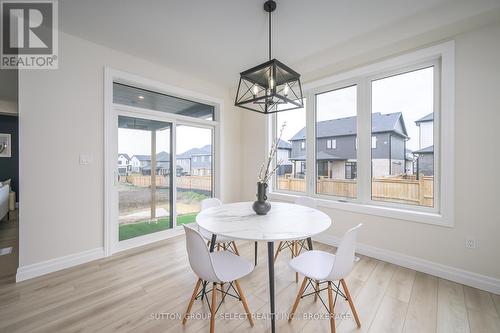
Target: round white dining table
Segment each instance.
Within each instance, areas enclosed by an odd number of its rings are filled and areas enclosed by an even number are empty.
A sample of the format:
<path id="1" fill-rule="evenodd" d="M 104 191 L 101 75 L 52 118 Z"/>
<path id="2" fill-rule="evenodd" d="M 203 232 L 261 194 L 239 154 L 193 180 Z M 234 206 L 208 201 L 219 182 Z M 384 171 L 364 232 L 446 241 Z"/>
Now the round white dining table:
<path id="1" fill-rule="evenodd" d="M 316 209 L 296 204 L 277 202 L 271 202 L 271 210 L 265 215 L 257 215 L 252 208 L 252 202 L 236 202 L 206 209 L 199 213 L 196 218 L 198 225 L 212 234 L 210 251 L 214 251 L 214 246 L 218 235 L 236 239 L 267 242 L 268 248 L 268 260 L 269 278 L 271 331 L 275 333 L 275 298 L 274 275 L 274 241 L 285 241 L 307 239 L 308 248 L 312 250 L 312 242 L 311 237 L 320 233 L 329 228 L 332 222 L 328 215 Z"/>

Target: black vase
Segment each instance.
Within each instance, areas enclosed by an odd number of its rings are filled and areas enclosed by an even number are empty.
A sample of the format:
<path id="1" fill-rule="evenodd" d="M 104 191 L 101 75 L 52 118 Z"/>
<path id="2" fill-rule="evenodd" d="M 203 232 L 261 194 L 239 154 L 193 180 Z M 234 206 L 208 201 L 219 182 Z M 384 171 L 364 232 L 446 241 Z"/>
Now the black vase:
<path id="1" fill-rule="evenodd" d="M 271 209 L 271 205 L 267 200 L 267 190 L 268 184 L 266 183 L 258 182 L 257 185 L 257 201 L 254 202 L 252 206 L 253 210 L 255 211 L 257 215 L 266 215 L 269 211 Z"/>

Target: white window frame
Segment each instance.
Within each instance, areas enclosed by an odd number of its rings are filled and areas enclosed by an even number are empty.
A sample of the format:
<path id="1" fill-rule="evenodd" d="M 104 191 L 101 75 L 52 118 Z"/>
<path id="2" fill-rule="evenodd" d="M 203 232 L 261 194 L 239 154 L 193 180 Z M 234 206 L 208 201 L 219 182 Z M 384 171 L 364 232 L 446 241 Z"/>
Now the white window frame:
<path id="1" fill-rule="evenodd" d="M 174 225 L 172 229 L 162 231 L 118 242 L 118 220 L 116 184 L 117 174 L 116 166 L 118 125 L 117 121 L 118 115 L 122 115 L 134 117 L 144 117 L 155 120 L 168 122 L 172 124 L 171 131 L 171 152 L 175 166 L 176 146 L 176 128 L 180 125 L 211 129 L 213 134 L 211 143 L 213 148 L 212 153 L 213 158 L 212 167 L 212 192 L 214 197 L 223 198 L 223 167 L 221 162 L 223 157 L 221 141 L 223 126 L 223 101 L 217 98 L 169 85 L 162 82 L 149 79 L 134 74 L 106 67 L 104 71 L 104 182 L 104 251 L 106 256 L 129 249 L 176 236 L 183 233 L 183 227 Z M 113 86 L 114 82 L 124 83 L 132 86 L 162 93 L 172 96 L 206 104 L 214 107 L 214 120 L 207 120 L 125 105 L 113 104 Z M 175 177 L 172 186 L 172 217 L 176 220 L 176 183 Z M 172 176 L 176 175 L 175 168 Z"/>
<path id="2" fill-rule="evenodd" d="M 372 136 L 372 140 L 371 147 L 372 149 L 376 149 L 377 147 L 377 137 L 373 135 Z"/>
<path id="3" fill-rule="evenodd" d="M 336 149 L 336 139 L 327 139 L 326 141 L 327 149 Z"/>
<path id="4" fill-rule="evenodd" d="M 358 198 L 354 200 L 317 194 L 315 190 L 317 177 L 315 168 L 308 168 L 307 181 L 307 194 L 274 189 L 274 182 L 271 187 L 270 198 L 277 200 L 293 201 L 296 196 L 305 194 L 318 199 L 318 206 L 392 218 L 403 221 L 419 222 L 448 227 L 454 227 L 454 129 L 455 45 L 453 40 L 358 68 L 303 85 L 304 94 L 309 102 L 306 106 L 306 137 L 315 138 L 316 117 L 315 106 L 316 94 L 354 85 L 358 85 L 357 96 L 358 120 L 357 137 L 359 141 L 357 162 L 358 190 Z M 436 66 L 439 75 L 435 75 L 434 136 L 435 157 L 434 166 L 435 173 L 434 200 L 434 207 L 424 207 L 371 200 L 371 90 L 369 85 L 372 80 L 431 66 Z M 308 165 L 315 165 L 316 140 L 307 140 L 306 161 Z M 268 145 L 276 135 L 276 115 L 268 119 Z"/>

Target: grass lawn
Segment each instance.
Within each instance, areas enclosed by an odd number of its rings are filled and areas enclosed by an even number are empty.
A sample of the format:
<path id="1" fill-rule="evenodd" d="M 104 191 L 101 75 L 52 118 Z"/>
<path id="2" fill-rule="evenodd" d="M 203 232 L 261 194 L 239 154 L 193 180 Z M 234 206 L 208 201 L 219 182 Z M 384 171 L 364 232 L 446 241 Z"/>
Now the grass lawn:
<path id="1" fill-rule="evenodd" d="M 119 239 L 120 241 L 156 232 L 169 229 L 170 223 L 170 217 L 166 217 L 164 218 L 160 218 L 157 223 L 153 223 L 143 222 L 120 225 L 119 228 Z M 177 225 L 181 225 L 189 223 L 195 222 L 196 217 L 197 213 L 191 213 L 189 214 L 179 215 L 177 218 Z"/>

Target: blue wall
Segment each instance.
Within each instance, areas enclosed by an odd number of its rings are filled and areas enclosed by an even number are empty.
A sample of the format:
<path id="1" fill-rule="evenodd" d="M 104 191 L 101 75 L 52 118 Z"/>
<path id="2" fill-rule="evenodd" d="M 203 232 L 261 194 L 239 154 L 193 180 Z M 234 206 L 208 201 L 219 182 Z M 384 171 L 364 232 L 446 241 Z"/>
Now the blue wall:
<path id="1" fill-rule="evenodd" d="M 16 192 L 16 198 L 19 202 L 19 148 L 18 141 L 19 143 L 18 134 L 19 133 L 18 126 L 19 122 L 17 116 L 0 115 L 0 133 L 6 133 L 11 134 L 12 147 L 11 148 L 11 158 L 0 157 L 0 182 L 9 179 L 13 179 L 11 184 L 12 190 Z"/>

